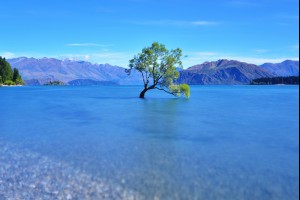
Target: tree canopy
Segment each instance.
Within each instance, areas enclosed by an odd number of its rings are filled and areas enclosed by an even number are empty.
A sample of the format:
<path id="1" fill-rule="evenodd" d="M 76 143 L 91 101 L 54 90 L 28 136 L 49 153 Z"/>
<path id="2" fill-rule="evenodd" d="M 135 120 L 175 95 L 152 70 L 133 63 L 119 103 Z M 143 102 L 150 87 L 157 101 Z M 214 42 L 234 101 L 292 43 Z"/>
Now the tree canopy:
<path id="1" fill-rule="evenodd" d="M 4 57 L 3 59 L 0 55 L 0 84 L 12 85 L 19 84 L 17 85 L 22 84 L 20 85 L 24 84 L 24 83 L 19 72 L 17 68 L 12 69 L 10 65 L 6 60 Z"/>
<path id="2" fill-rule="evenodd" d="M 173 50 L 167 50 L 165 45 L 161 44 L 155 41 L 151 46 L 143 49 L 142 52 L 134 56 L 134 58 L 129 61 L 129 68 L 127 71 L 129 75 L 133 69 L 141 73 L 144 85 L 144 88 L 141 92 L 139 97 L 144 98 L 147 91 L 152 89 L 156 89 L 161 90 L 179 97 L 183 93 L 186 97 L 190 97 L 190 89 L 188 85 L 184 84 L 178 85 L 173 82 L 178 78 L 179 74 L 176 68 L 182 68 L 182 64 L 181 60 L 182 54 L 182 50 L 178 48 Z"/>
<path id="3" fill-rule="evenodd" d="M 13 76 L 13 74 L 12 69 L 10 65 L 5 59 L 5 58 L 0 57 L 0 74 L 1 78 L 0 83 L 4 83 L 7 80 L 12 80 Z"/>

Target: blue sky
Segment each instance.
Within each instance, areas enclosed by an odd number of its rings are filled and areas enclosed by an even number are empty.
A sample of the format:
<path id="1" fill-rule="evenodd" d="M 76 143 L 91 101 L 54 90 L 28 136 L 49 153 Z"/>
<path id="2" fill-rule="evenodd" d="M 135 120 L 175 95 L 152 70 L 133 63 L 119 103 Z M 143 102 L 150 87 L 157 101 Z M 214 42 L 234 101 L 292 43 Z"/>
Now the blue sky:
<path id="1" fill-rule="evenodd" d="M 299 0 L 213 0 L 209 1 L 193 0 L 65 0 L 61 1 L 55 0 L 9 0 L 1 3 L 0 8 L 1 29 L 0 46 L 0 55 L 10 58 L 23 56 L 32 57 L 52 57 L 62 59 L 73 59 L 101 63 L 107 63 L 127 67 L 128 61 L 144 47 L 155 41 L 165 44 L 167 48 L 171 49 L 179 47 L 187 57 L 183 59 L 184 68 L 207 61 L 214 61 L 220 59 L 234 59 L 251 63 L 260 64 L 267 62 L 280 62 L 286 59 L 299 60 L 299 17 Z"/>

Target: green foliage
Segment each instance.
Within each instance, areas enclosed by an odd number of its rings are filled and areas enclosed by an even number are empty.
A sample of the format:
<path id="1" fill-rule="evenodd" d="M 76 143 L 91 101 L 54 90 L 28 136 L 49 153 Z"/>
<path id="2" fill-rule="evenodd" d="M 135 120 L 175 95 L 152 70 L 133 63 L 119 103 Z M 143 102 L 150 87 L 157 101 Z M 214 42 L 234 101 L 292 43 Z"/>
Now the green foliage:
<path id="1" fill-rule="evenodd" d="M 6 85 L 16 85 L 14 84 L 16 83 L 11 80 L 7 80 L 3 83 Z"/>
<path id="2" fill-rule="evenodd" d="M 190 88 L 188 84 L 180 84 L 180 88 L 181 94 L 182 92 L 185 96 L 185 97 L 189 98 L 190 96 Z"/>
<path id="3" fill-rule="evenodd" d="M 177 96 L 180 92 L 180 88 L 174 85 L 173 82 L 178 78 L 179 74 L 176 68 L 182 68 L 182 64 L 181 60 L 182 54 L 182 50 L 178 48 L 173 50 L 167 50 L 165 45 L 161 44 L 155 41 L 151 46 L 143 49 L 142 52 L 134 56 L 134 58 L 129 61 L 129 69 L 127 71 L 129 75 L 133 69 L 141 73 L 143 80 L 144 86 L 144 90 L 141 92 L 140 97 L 143 98 L 146 91 L 152 89 L 158 89 Z"/>
<path id="4" fill-rule="evenodd" d="M 22 79 L 21 77 L 20 77 L 16 79 L 15 82 L 17 85 L 25 85 L 25 83 Z"/>
<path id="5" fill-rule="evenodd" d="M 190 88 L 188 84 L 184 84 L 176 85 L 178 84 L 173 84 L 169 86 L 169 90 L 173 92 L 171 93 L 174 93 L 174 95 L 179 96 L 181 96 L 182 93 L 186 98 L 188 98 L 190 97 Z"/>
<path id="6" fill-rule="evenodd" d="M 18 69 L 14 68 L 13 71 L 13 76 L 12 80 L 15 82 L 19 77 L 20 79 L 20 75 Z"/>
<path id="7" fill-rule="evenodd" d="M 169 89 L 174 95 L 179 96 L 180 96 L 181 92 L 180 94 L 180 86 L 176 84 L 171 84 L 170 86 L 169 84 Z"/>
<path id="8" fill-rule="evenodd" d="M 24 85 L 24 82 L 21 77 L 19 73 L 18 69 L 14 68 L 13 71 L 13 79 L 12 80 L 18 85 Z"/>
<path id="9" fill-rule="evenodd" d="M 12 69 L 10 65 L 5 59 L 5 58 L 0 57 L 0 75 L 2 80 L 0 81 L 3 83 L 7 80 L 12 80 L 12 78 L 13 74 Z"/>
<path id="10" fill-rule="evenodd" d="M 14 84 L 23 85 L 24 83 L 24 82 L 21 77 L 19 73 L 18 69 L 14 68 L 13 71 L 10 65 L 5 59 L 0 56 L 0 84 L 4 83 L 6 85 L 16 85 Z"/>

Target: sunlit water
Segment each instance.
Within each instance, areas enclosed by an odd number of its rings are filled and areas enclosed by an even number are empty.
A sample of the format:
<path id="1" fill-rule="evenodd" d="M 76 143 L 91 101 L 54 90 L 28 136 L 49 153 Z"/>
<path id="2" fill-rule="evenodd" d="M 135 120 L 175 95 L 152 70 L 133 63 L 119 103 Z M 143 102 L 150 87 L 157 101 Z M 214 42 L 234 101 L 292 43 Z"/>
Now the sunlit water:
<path id="1" fill-rule="evenodd" d="M 56 161 L 67 163 L 75 169 L 95 177 L 99 177 L 138 193 L 146 199 L 299 199 L 299 194 L 299 116 L 299 86 L 191 86 L 191 99 L 175 98 L 159 91 L 150 91 L 144 100 L 137 98 L 141 87 L 105 87 L 95 86 L 92 87 L 0 87 L 0 139 L 27 151 L 38 153 Z"/>

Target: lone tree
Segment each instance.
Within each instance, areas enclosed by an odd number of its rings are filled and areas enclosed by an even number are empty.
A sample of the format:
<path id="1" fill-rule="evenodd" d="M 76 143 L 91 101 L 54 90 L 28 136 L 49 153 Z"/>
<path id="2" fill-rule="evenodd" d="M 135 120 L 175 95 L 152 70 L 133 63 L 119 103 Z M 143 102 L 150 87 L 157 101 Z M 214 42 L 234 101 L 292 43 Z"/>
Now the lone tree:
<path id="1" fill-rule="evenodd" d="M 179 74 L 176 68 L 182 68 L 182 64 L 181 60 L 182 54 L 182 50 L 178 48 L 174 50 L 166 50 L 165 45 L 155 42 L 154 42 L 151 47 L 147 47 L 142 50 L 142 52 L 134 56 L 134 58 L 130 60 L 129 68 L 126 73 L 130 74 L 133 69 L 141 73 L 144 85 L 144 89 L 142 90 L 139 96 L 140 98 L 144 98 L 147 91 L 152 89 L 156 89 L 161 90 L 173 95 L 178 96 L 184 94 L 188 98 L 190 95 L 190 87 L 186 84 L 182 84 L 178 85 L 173 82 L 178 78 Z"/>

